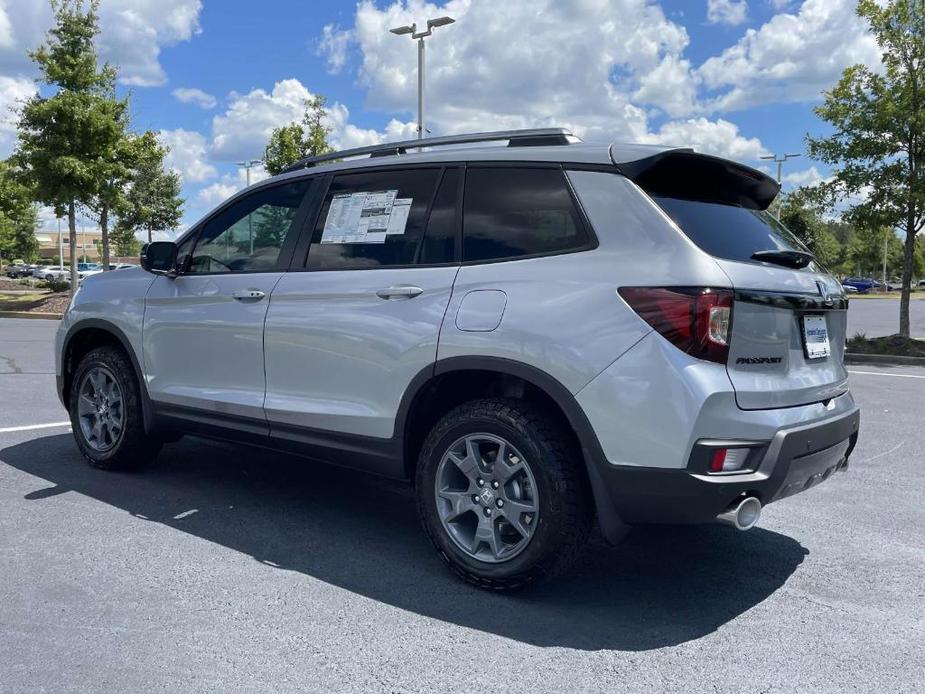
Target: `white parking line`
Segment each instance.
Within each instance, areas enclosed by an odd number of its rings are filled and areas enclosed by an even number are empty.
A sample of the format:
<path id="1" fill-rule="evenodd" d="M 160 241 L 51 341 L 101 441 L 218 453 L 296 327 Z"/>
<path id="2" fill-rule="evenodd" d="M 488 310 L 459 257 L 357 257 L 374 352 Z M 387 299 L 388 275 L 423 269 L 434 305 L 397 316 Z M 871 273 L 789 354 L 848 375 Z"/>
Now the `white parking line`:
<path id="1" fill-rule="evenodd" d="M 870 375 L 878 376 L 899 377 L 911 378 L 918 379 L 925 379 L 925 376 L 921 375 L 905 374 L 874 372 L 852 370 L 848 370 L 848 372 L 853 374 Z"/>
<path id="2" fill-rule="evenodd" d="M 5 433 L 10 433 L 24 431 L 43 429 L 62 427 L 70 427 L 71 423 L 68 421 L 60 422 L 23 426 L 0 428 L 0 434 Z"/>

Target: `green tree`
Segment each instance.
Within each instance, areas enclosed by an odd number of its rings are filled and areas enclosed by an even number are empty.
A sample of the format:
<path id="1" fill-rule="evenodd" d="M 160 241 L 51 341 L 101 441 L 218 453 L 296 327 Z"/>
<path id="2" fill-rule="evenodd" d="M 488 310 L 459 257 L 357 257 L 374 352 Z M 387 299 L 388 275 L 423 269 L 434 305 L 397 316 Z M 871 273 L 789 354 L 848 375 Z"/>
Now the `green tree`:
<path id="1" fill-rule="evenodd" d="M 55 90 L 51 96 L 35 95 L 23 107 L 18 126 L 18 150 L 14 157 L 37 200 L 53 207 L 57 215 L 67 213 L 70 243 L 71 287 L 75 292 L 77 284 L 76 255 L 76 210 L 78 205 L 91 205 L 100 187 L 99 160 L 116 145 L 120 137 L 120 120 L 125 104 L 114 99 L 115 70 L 107 65 L 99 68 L 93 41 L 99 31 L 97 14 L 98 0 L 91 0 L 85 5 L 84 0 L 51 0 L 56 23 L 48 34 L 45 44 L 30 54 L 40 71 L 39 81 Z"/>
<path id="2" fill-rule="evenodd" d="M 0 267 L 4 260 L 21 259 L 31 262 L 38 254 L 39 244 L 34 234 L 38 220 L 36 207 L 32 201 L 31 192 L 17 178 L 7 162 L 0 161 Z"/>
<path id="3" fill-rule="evenodd" d="M 110 215 L 124 204 L 124 192 L 127 185 L 131 182 L 139 152 L 136 140 L 128 131 L 128 99 L 116 103 L 122 107 L 117 118 L 118 133 L 116 138 L 109 142 L 109 147 L 102 153 L 96 164 L 98 171 L 98 190 L 91 206 L 99 221 L 101 233 L 100 254 L 104 270 L 108 270 L 110 262 Z M 110 98 L 116 101 L 114 93 Z"/>
<path id="4" fill-rule="evenodd" d="M 264 152 L 264 166 L 268 173 L 275 176 L 289 166 L 303 158 L 330 153 L 334 150 L 329 145 L 327 139 L 331 129 L 324 124 L 326 98 L 319 95 L 305 101 L 305 113 L 301 123 L 292 123 L 273 130 Z"/>
<path id="5" fill-rule="evenodd" d="M 182 215 L 184 200 L 180 197 L 181 187 L 179 176 L 174 172 L 166 170 L 164 162 L 168 150 L 158 142 L 155 133 L 149 131 L 132 139 L 129 148 L 132 167 L 128 177 L 130 181 L 119 199 L 117 231 L 121 251 L 129 246 L 129 233 L 134 240 L 135 231 L 146 231 L 149 243 L 152 239 L 152 231 L 172 229 L 179 225 Z"/>
<path id="6" fill-rule="evenodd" d="M 814 111 L 834 128 L 829 137 L 807 137 L 810 155 L 832 166 L 835 179 L 824 185 L 830 201 L 845 200 L 853 201 L 846 215 L 847 219 L 866 229 L 890 228 L 904 234 L 899 333 L 907 338 L 910 334 L 909 304 L 917 234 L 925 223 L 925 0 L 893 0 L 882 7 L 874 0 L 859 0 L 857 12 L 867 22 L 881 50 L 882 71 L 875 71 L 859 64 L 847 68 L 836 86 L 825 94 L 824 103 Z"/>
<path id="7" fill-rule="evenodd" d="M 798 188 L 782 198 L 781 222 L 804 243 L 815 256 L 821 265 L 832 272 L 841 259 L 843 250 L 842 245 L 822 217 L 816 205 L 812 189 Z"/>

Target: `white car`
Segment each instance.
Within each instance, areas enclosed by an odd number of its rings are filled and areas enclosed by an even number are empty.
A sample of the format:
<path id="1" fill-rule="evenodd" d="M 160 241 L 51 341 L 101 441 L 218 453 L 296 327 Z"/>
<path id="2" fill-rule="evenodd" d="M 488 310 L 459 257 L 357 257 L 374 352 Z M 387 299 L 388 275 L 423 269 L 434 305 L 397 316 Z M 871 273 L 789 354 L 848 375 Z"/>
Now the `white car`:
<path id="1" fill-rule="evenodd" d="M 47 281 L 58 280 L 62 280 L 69 281 L 70 275 L 70 268 L 57 265 L 59 266 L 38 266 L 33 271 L 33 277 Z"/>

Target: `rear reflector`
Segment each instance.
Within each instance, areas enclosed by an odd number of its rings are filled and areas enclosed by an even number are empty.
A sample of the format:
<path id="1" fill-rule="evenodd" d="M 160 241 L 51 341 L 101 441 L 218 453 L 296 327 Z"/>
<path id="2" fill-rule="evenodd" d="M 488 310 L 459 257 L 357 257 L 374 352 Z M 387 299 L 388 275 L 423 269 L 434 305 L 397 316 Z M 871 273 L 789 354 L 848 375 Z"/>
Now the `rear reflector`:
<path id="1" fill-rule="evenodd" d="M 735 448 L 731 449 L 723 448 L 719 448 L 714 450 L 711 456 L 708 469 L 712 473 L 737 471 L 742 469 L 748 457 L 750 450 L 749 448 Z"/>
<path id="2" fill-rule="evenodd" d="M 691 356 L 719 363 L 726 363 L 728 355 L 728 342 L 733 303 L 733 292 L 721 289 L 681 287 L 623 287 L 618 290 L 620 295 L 638 315 L 675 346 Z"/>

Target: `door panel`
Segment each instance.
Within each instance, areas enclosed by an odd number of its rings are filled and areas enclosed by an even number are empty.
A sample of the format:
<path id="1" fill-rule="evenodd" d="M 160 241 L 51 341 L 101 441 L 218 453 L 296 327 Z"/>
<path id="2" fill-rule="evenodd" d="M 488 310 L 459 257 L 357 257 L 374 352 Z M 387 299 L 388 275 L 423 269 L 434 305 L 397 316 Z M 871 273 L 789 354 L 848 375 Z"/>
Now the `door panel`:
<path id="1" fill-rule="evenodd" d="M 150 397 L 156 402 L 263 420 L 264 377 L 263 328 L 271 292 L 283 273 L 266 273 L 207 275 L 186 275 L 175 278 L 158 277 L 147 293 L 143 338 L 146 381 Z M 232 298 L 235 294 L 247 290 L 264 292 L 265 298 Z"/>
<path id="2" fill-rule="evenodd" d="M 263 405 L 266 385 L 264 370 L 263 329 L 271 292 L 291 260 L 294 245 L 309 208 L 311 179 L 295 179 L 283 183 L 263 185 L 232 200 L 211 216 L 180 250 L 180 274 L 177 278 L 157 277 L 146 297 L 143 338 L 145 373 L 150 396 L 156 403 L 198 409 L 200 419 L 203 413 L 242 418 L 238 426 L 267 434 Z"/>
<path id="3" fill-rule="evenodd" d="M 372 437 L 391 438 L 401 397 L 416 374 L 435 362 L 439 334 L 458 267 L 446 266 L 350 271 L 292 272 L 283 277 L 272 294 L 265 330 L 267 391 L 266 410 L 272 436 L 287 437 L 286 426 L 311 428 Z M 390 294 L 393 298 L 382 298 L 379 294 Z M 405 287 L 423 290 L 403 291 Z"/>

